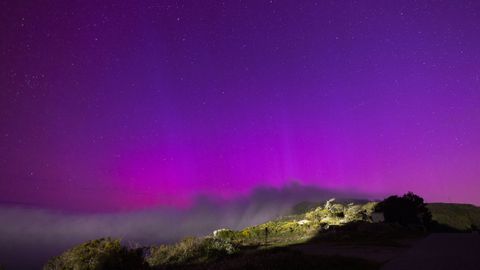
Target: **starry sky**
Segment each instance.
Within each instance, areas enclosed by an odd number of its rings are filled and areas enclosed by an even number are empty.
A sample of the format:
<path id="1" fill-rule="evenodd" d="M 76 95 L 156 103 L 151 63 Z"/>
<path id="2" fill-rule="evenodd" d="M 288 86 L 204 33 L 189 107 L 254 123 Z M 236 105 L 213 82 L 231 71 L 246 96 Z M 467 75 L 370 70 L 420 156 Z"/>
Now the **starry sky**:
<path id="1" fill-rule="evenodd" d="M 281 187 L 293 181 L 328 189 L 353 190 L 370 194 L 399 194 L 410 190 L 431 201 L 480 203 L 480 1 L 168 1 L 0 1 L 0 202 L 66 210 L 103 211 L 133 210 L 159 206 L 187 207 L 200 195 L 227 199 L 248 194 L 258 187 Z"/>

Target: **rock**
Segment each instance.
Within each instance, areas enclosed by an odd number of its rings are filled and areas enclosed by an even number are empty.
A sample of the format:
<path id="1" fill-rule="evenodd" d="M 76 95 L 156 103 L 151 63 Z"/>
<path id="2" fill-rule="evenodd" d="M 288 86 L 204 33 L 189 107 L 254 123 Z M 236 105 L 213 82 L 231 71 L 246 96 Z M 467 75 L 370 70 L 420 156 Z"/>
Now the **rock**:
<path id="1" fill-rule="evenodd" d="M 297 222 L 297 224 L 302 225 L 304 225 L 310 223 L 311 221 L 304 219 L 305 220 L 301 220 Z"/>

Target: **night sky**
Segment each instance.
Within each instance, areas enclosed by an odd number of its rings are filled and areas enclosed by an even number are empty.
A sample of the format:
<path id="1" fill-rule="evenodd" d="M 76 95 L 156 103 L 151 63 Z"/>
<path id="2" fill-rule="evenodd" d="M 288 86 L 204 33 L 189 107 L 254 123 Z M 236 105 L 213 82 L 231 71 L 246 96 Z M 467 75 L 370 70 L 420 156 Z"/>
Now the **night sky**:
<path id="1" fill-rule="evenodd" d="M 230 199 L 248 194 L 258 186 L 281 187 L 293 181 L 328 189 L 349 190 L 378 195 L 400 194 L 410 190 L 432 201 L 480 203 L 480 1 L 80 1 L 13 1 L 0 1 L 0 202 L 65 210 L 98 211 L 133 210 L 161 206 L 188 207 L 200 195 Z"/>

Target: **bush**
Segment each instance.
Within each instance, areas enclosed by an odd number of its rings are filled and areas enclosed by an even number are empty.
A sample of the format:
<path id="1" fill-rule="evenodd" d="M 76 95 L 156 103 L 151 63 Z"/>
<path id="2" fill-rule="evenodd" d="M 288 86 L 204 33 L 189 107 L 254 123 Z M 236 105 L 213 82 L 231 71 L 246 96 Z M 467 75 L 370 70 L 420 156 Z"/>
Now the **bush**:
<path id="1" fill-rule="evenodd" d="M 216 230 L 213 232 L 213 236 L 216 238 L 227 240 L 234 240 L 236 236 L 236 233 L 233 231 L 229 229 L 218 229 L 220 230 Z"/>
<path id="2" fill-rule="evenodd" d="M 47 270 L 70 269 L 81 270 L 122 269 L 147 269 L 147 266 L 144 262 L 141 254 L 141 250 L 131 250 L 121 246 L 120 240 L 107 238 L 103 238 L 86 242 L 75 247 L 54 258 L 50 259 L 42 269 Z"/>
<path id="3" fill-rule="evenodd" d="M 235 253 L 237 250 L 235 246 L 229 241 L 221 239 L 208 237 L 206 238 L 201 238 L 189 237 L 173 245 L 163 245 L 150 248 L 150 254 L 145 258 L 149 265 L 154 267 L 170 265 L 191 264 L 197 264 L 215 260 L 224 256 Z"/>
<path id="4" fill-rule="evenodd" d="M 367 220 L 367 215 L 366 210 L 363 209 L 362 206 L 358 205 L 350 205 L 345 211 L 345 220 L 348 224 L 348 222 L 359 221 Z"/>
<path id="5" fill-rule="evenodd" d="M 386 199 L 378 204 L 375 209 L 378 212 L 383 212 L 385 218 L 385 222 L 392 223 L 398 223 L 402 225 L 412 225 L 429 226 L 432 220 L 432 216 L 423 199 L 411 192 L 409 192 L 401 197 L 397 196 L 391 196 Z"/>
<path id="6" fill-rule="evenodd" d="M 320 220 L 326 217 L 330 214 L 330 211 L 321 207 L 317 207 L 316 209 L 310 212 L 306 213 L 305 218 L 306 218 L 310 220 Z"/>

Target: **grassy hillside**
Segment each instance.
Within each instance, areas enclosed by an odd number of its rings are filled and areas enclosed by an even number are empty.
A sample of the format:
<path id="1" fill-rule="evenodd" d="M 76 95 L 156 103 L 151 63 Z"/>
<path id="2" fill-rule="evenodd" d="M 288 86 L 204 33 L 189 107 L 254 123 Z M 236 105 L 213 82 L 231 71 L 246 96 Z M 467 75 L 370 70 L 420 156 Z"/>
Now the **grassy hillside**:
<path id="1" fill-rule="evenodd" d="M 377 269 L 381 264 L 356 258 L 334 257 L 318 254 L 314 256 L 300 252 L 302 246 L 321 245 L 330 243 L 358 247 L 373 246 L 380 250 L 384 247 L 399 247 L 403 240 L 425 236 L 424 230 L 413 230 L 407 226 L 391 223 L 372 223 L 372 213 L 378 202 L 339 203 L 333 199 L 323 203 L 313 203 L 305 202 L 298 205 L 293 209 L 293 214 L 240 230 L 220 229 L 207 236 L 198 238 L 187 238 L 175 244 L 132 249 L 121 246 L 120 241 L 108 238 L 90 241 L 65 252 L 61 255 L 52 259 L 45 265 L 44 270 L 61 269 L 244 269 L 286 269 L 299 268 L 354 269 Z M 474 223 L 480 228 L 480 208 L 472 205 L 435 203 L 428 205 L 434 220 L 440 223 L 459 230 L 469 230 Z"/>
<path id="2" fill-rule="evenodd" d="M 287 216 L 258 225 L 249 227 L 236 231 L 228 229 L 220 229 L 207 236 L 199 238 L 190 237 L 172 245 L 164 245 L 135 249 L 128 249 L 121 246 L 118 240 L 108 238 L 90 241 L 69 250 L 57 257 L 52 258 L 45 266 L 44 270 L 61 269 L 114 269 L 129 269 L 133 264 L 135 269 L 194 269 L 200 265 L 211 265 L 213 269 L 242 269 L 234 266 L 248 257 L 248 261 L 258 261 L 255 265 L 263 267 L 257 269 L 266 269 L 262 263 L 267 263 L 274 269 L 289 269 L 294 266 L 299 265 L 298 261 L 286 260 L 286 258 L 304 258 L 304 266 L 318 267 L 323 266 L 332 269 L 375 269 L 376 265 L 360 260 L 348 258 L 342 259 L 325 257 L 322 261 L 310 260 L 313 256 L 287 251 L 289 245 L 307 242 L 317 235 L 322 231 L 326 231 L 333 226 L 341 226 L 345 224 L 360 221 L 369 223 L 371 214 L 376 203 L 356 204 L 351 203 L 347 204 L 337 203 L 332 199 L 322 205 L 318 205 L 309 211 Z M 234 260 L 226 261 L 222 259 L 227 257 Z M 255 269 L 254 265 L 249 265 L 250 269 Z"/>
<path id="3" fill-rule="evenodd" d="M 480 208 L 473 205 L 467 204 L 461 204 L 439 203 L 432 203 L 427 205 L 432 214 L 432 218 L 439 223 L 446 225 L 459 230 L 466 230 L 470 229 L 472 224 L 475 224 L 480 229 Z"/>
<path id="4" fill-rule="evenodd" d="M 296 214 L 284 217 L 258 225 L 245 228 L 239 231 L 234 231 L 226 230 L 219 232 L 218 236 L 230 240 L 234 241 L 241 245 L 262 245 L 277 246 L 285 245 L 307 241 L 308 240 L 322 231 L 328 230 L 332 226 L 339 226 L 356 221 L 370 222 L 372 213 L 376 204 L 375 202 L 369 202 L 364 204 L 344 203 L 339 203 L 333 200 L 330 200 L 321 204 L 313 204 L 315 207 L 308 208 L 307 212 L 298 211 L 299 206 L 295 208 Z"/>

